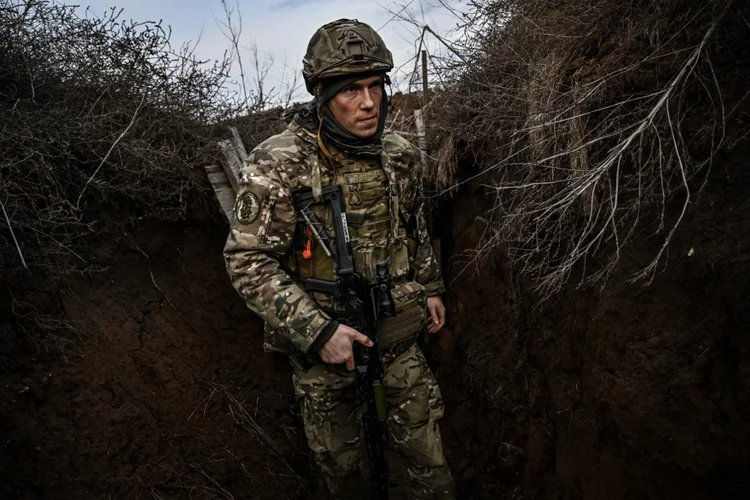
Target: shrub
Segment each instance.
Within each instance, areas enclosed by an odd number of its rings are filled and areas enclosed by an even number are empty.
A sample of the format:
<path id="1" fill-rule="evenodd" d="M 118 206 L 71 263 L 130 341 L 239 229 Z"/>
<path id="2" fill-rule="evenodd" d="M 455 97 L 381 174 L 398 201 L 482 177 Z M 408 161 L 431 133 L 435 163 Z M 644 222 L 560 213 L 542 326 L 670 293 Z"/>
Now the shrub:
<path id="1" fill-rule="evenodd" d="M 229 93 L 225 92 L 226 60 L 208 65 L 196 59 L 189 45 L 174 51 L 169 42 L 169 32 L 158 23 L 139 23 L 120 19 L 121 11 L 113 10 L 103 17 L 79 17 L 73 7 L 42 0 L 0 1 L 0 201 L 0 275 L 6 278 L 28 269 L 58 279 L 77 268 L 88 265 L 78 248 L 82 238 L 98 231 L 114 219 L 103 214 L 116 214 L 120 222 L 141 218 L 172 220 L 184 216 L 192 193 L 200 192 L 204 200 L 213 200 L 202 167 L 215 161 L 216 149 L 210 125 L 233 115 L 235 107 Z"/>
<path id="2" fill-rule="evenodd" d="M 461 19 L 455 58 L 442 68 L 441 80 L 449 83 L 440 95 L 443 149 L 440 157 L 459 156 L 480 166 L 475 170 L 459 172 L 453 182 L 466 182 L 481 175 L 493 197 L 486 239 L 476 258 L 502 245 L 519 269 L 534 280 L 544 296 L 562 288 L 575 273 L 581 284 L 604 283 L 619 261 L 620 251 L 633 239 L 658 234 L 662 244 L 651 261 L 632 279 L 649 281 L 664 262 L 670 240 L 702 186 L 718 153 L 732 149 L 745 135 L 748 123 L 742 114 L 749 82 L 747 3 L 718 0 L 697 3 L 685 0 L 623 2 L 618 0 L 562 1 L 530 0 L 478 0 Z M 677 212 L 669 210 L 671 199 L 679 204 Z"/>

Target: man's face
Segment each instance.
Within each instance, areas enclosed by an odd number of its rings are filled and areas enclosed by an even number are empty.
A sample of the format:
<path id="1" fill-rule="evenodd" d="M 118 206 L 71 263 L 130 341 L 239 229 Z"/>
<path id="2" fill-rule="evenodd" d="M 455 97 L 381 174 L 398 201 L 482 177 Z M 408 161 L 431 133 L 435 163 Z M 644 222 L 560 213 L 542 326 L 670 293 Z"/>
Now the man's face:
<path id="1" fill-rule="evenodd" d="M 379 75 L 355 81 L 341 90 L 329 101 L 328 105 L 334 117 L 342 127 L 357 137 L 366 138 L 376 133 L 379 121 L 380 106 L 383 96 L 383 79 Z"/>

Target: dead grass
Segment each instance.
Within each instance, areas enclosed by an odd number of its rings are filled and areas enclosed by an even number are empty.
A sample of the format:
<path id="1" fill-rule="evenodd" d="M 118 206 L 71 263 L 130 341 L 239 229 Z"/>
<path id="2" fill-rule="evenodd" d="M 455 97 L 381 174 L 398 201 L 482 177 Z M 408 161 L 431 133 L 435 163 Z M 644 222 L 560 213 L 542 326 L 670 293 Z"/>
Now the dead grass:
<path id="1" fill-rule="evenodd" d="M 126 21 L 115 8 L 100 18 L 88 13 L 81 18 L 72 7 L 44 0 L 0 1 L 0 183 L 0 278 L 11 280 L 40 274 L 61 282 L 69 273 L 93 267 L 83 248 L 85 238 L 100 233 L 105 224 L 104 207 L 125 221 L 142 218 L 173 220 L 186 216 L 188 204 L 204 198 L 207 209 L 211 200 L 201 167 L 212 162 L 217 149 L 210 135 L 211 124 L 233 113 L 234 103 L 224 93 L 226 60 L 207 66 L 195 58 L 191 45 L 175 49 L 170 44 L 168 30 L 159 23 Z"/>
<path id="2" fill-rule="evenodd" d="M 648 284 L 664 268 L 671 239 L 706 182 L 715 158 L 741 141 L 748 131 L 746 89 L 750 79 L 750 57 L 745 41 L 750 34 L 746 21 L 748 8 L 740 2 L 717 0 L 695 4 L 686 0 L 623 2 L 613 0 L 544 2 L 484 0 L 464 16 L 464 36 L 459 38 L 461 54 L 469 65 L 445 64 L 441 80 L 449 82 L 439 98 L 442 145 L 432 178 L 451 178 L 444 194 L 468 182 L 482 182 L 490 199 L 485 239 L 472 258 L 506 247 L 510 262 L 534 281 L 542 297 L 550 296 L 574 279 L 577 285 L 603 285 L 619 262 L 621 253 L 635 238 L 659 238 L 660 245 L 652 260 L 631 278 Z M 474 167 L 457 170 L 456 163 L 473 163 Z"/>

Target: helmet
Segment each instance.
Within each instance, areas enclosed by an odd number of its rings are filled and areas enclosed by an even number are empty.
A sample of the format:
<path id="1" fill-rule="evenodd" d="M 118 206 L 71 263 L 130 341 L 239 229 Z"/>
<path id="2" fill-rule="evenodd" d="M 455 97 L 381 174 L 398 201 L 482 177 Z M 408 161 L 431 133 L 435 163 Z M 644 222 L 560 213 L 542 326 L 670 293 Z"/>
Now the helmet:
<path id="1" fill-rule="evenodd" d="M 368 25 L 356 20 L 340 19 L 320 27 L 313 35 L 308 45 L 305 57 L 303 59 L 303 75 L 307 89 L 313 95 L 315 84 L 326 78 L 358 73 L 387 72 L 393 69 L 393 58 L 379 34 Z"/>

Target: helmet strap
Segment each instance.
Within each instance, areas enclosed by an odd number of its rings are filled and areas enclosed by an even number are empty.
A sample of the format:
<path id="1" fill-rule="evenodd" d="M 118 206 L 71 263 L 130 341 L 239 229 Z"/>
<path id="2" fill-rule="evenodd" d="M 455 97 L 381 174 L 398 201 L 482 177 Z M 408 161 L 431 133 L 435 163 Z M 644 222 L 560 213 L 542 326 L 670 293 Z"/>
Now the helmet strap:
<path id="1" fill-rule="evenodd" d="M 333 155 L 325 144 L 322 136 L 323 122 L 323 109 L 327 106 L 324 104 L 318 108 L 318 118 L 319 123 L 317 132 L 316 136 L 318 145 L 323 154 L 329 161 L 333 161 Z M 317 86 L 320 87 L 320 84 Z"/>

